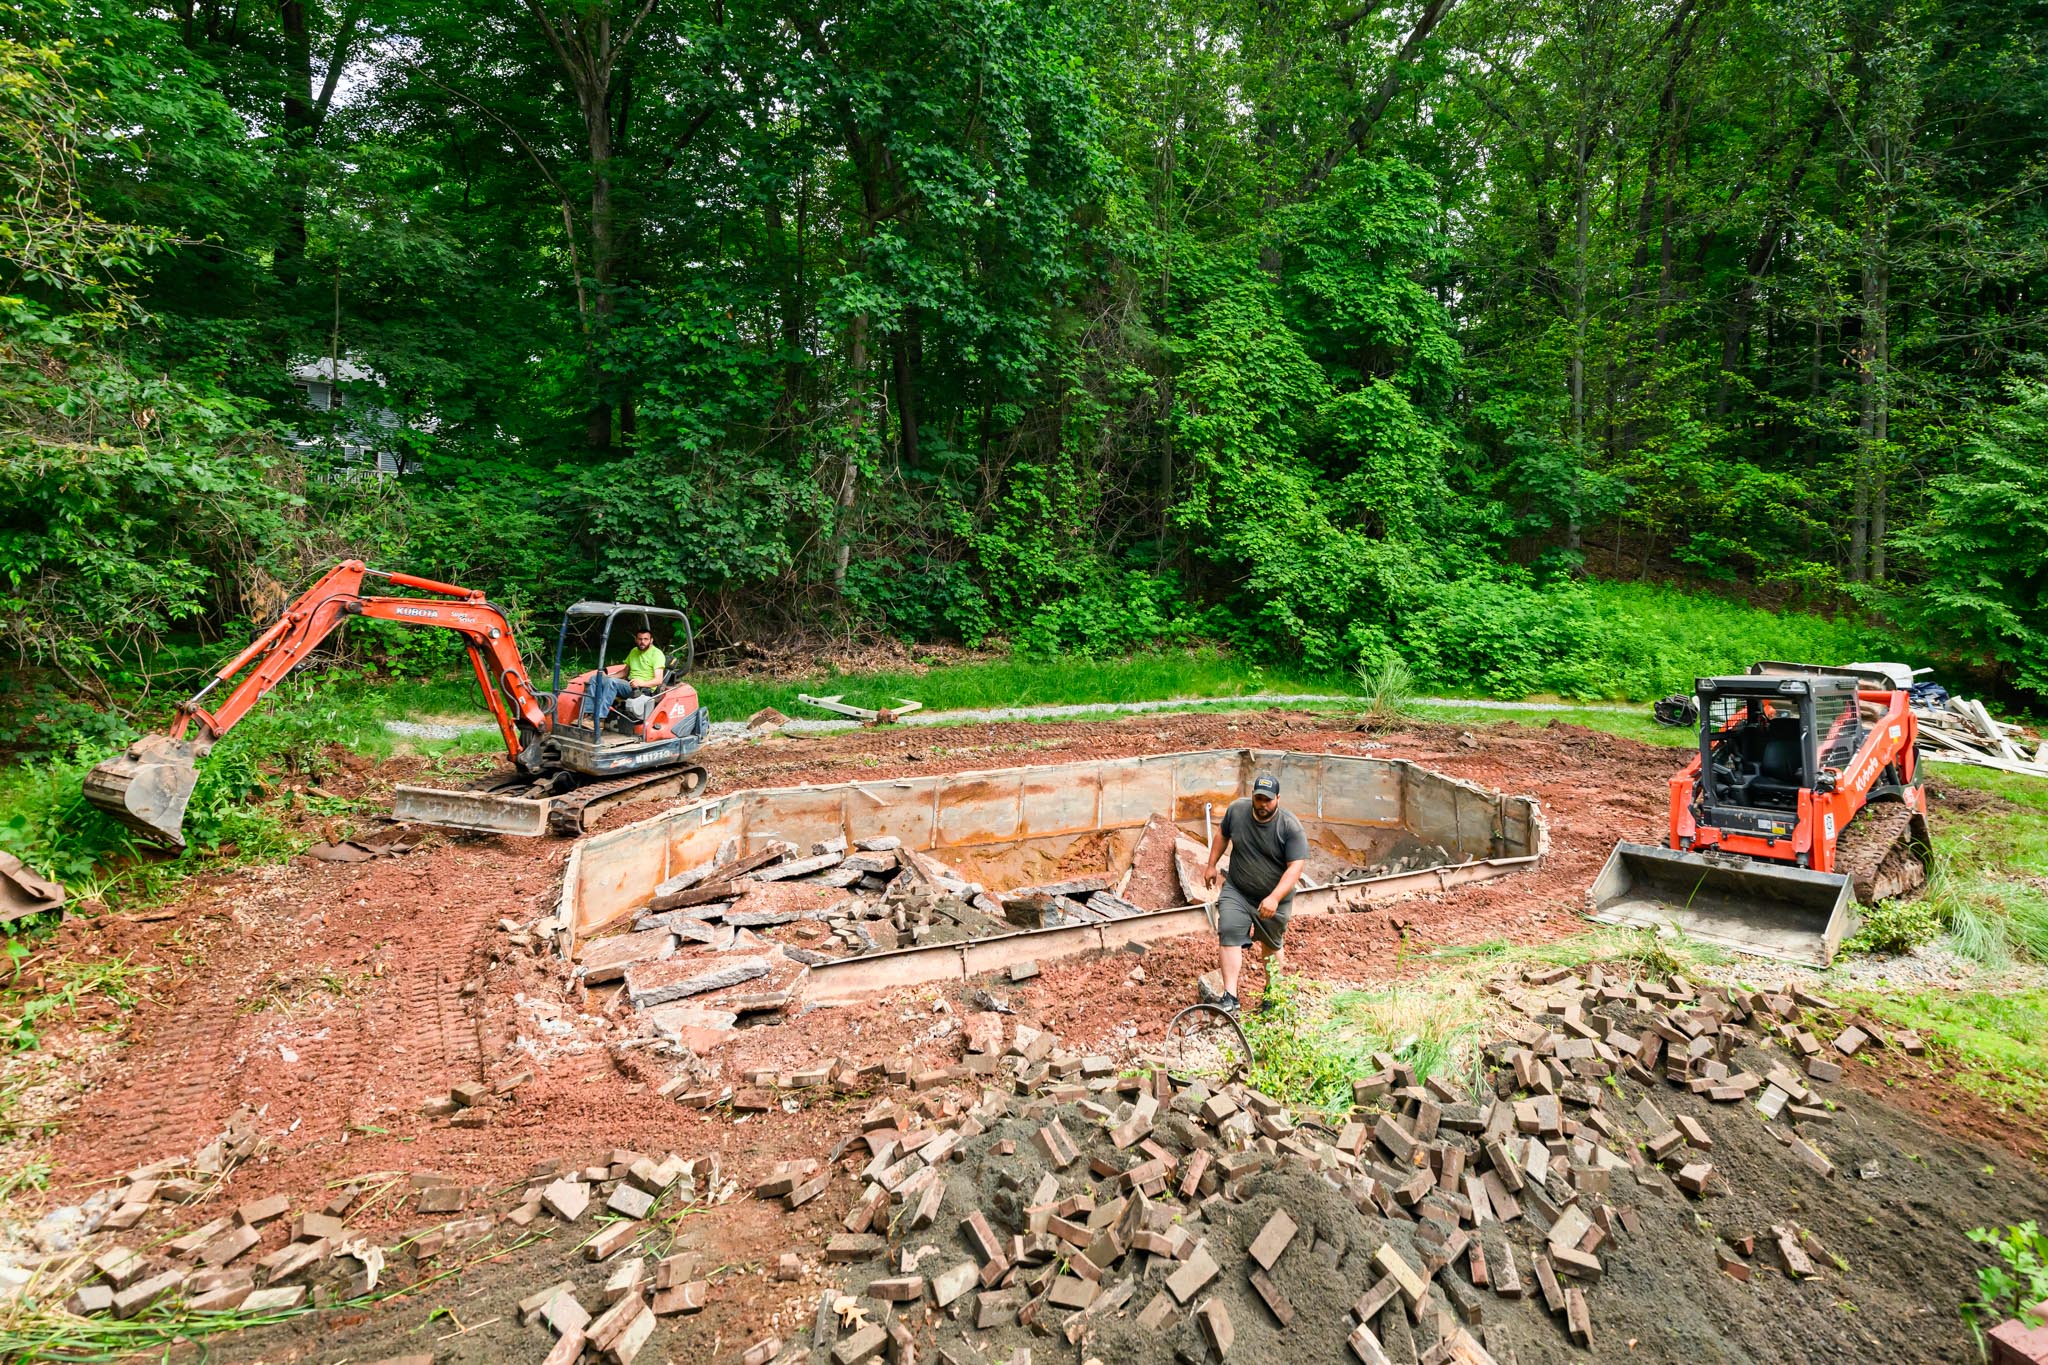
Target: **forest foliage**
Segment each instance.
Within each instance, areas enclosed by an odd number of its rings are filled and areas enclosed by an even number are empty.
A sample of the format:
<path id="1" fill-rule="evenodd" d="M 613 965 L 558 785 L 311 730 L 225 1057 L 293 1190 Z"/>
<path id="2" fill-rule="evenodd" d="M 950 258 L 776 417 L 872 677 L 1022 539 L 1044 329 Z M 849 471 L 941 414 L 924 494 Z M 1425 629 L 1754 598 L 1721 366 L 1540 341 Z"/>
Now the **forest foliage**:
<path id="1" fill-rule="evenodd" d="M 1397 655 L 1438 686 L 1629 696 L 1631 624 L 1589 579 L 1680 581 L 1878 623 L 1855 634 L 2048 694 L 2047 5 L 2038 0 L 1305 0 L 863 0 L 297 0 L 278 6 L 5 0 L 0 25 L 0 623 L 11 653 L 93 696 L 142 685 L 166 639 L 261 617 L 342 554 L 481 586 L 522 614 L 590 595 L 690 604 L 714 641 L 820 625 L 1086 654 L 1202 639 L 1312 674 L 1378 668 Z M 314 412 L 292 378 L 340 362 L 340 405 Z"/>

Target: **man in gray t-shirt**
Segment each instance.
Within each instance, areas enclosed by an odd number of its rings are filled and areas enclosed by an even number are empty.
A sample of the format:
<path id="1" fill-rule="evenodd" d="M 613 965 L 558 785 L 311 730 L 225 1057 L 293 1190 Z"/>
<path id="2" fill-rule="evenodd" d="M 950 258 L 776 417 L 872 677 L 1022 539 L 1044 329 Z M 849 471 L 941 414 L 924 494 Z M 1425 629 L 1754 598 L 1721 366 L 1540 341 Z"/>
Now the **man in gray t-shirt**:
<path id="1" fill-rule="evenodd" d="M 1279 783 L 1273 775 L 1261 774 L 1254 780 L 1251 798 L 1234 801 L 1215 830 L 1204 871 L 1205 884 L 1215 886 L 1218 881 L 1218 863 L 1227 847 L 1230 855 L 1228 874 L 1219 890 L 1215 909 L 1225 1009 L 1236 1013 L 1244 947 L 1256 941 L 1263 961 L 1276 971 L 1291 908 L 1291 896 L 1308 856 L 1308 839 L 1298 818 L 1279 807 Z"/>

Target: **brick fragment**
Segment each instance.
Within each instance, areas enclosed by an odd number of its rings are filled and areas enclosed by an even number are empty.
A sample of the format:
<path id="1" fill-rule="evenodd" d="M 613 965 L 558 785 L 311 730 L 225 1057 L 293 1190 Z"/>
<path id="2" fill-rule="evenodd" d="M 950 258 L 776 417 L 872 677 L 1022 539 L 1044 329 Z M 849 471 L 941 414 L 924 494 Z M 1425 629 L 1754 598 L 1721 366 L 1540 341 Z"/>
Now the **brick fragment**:
<path id="1" fill-rule="evenodd" d="M 552 1182 L 541 1192 L 542 1205 L 565 1222 L 574 1223 L 579 1220 L 590 1204 L 589 1186 L 580 1181 L 563 1178 Z"/>
<path id="2" fill-rule="evenodd" d="M 1602 1268 L 1597 1256 L 1573 1248 L 1561 1247 L 1553 1245 L 1550 1252 L 1550 1259 L 1556 1271 L 1581 1279 L 1596 1280 L 1600 1277 Z"/>
<path id="3" fill-rule="evenodd" d="M 632 1317 L 604 1348 L 605 1355 L 616 1365 L 631 1365 L 652 1335 L 656 1324 L 655 1314 L 644 1310 Z"/>
<path id="4" fill-rule="evenodd" d="M 184 1278 L 182 1271 L 168 1270 L 144 1279 L 139 1279 L 118 1290 L 112 1297 L 111 1308 L 113 1316 L 124 1319 L 133 1317 L 151 1304 L 178 1289 Z"/>
<path id="5" fill-rule="evenodd" d="M 309 1292 L 305 1285 L 275 1286 L 253 1291 L 244 1298 L 239 1310 L 248 1314 L 255 1314 L 284 1311 L 298 1308 L 304 1304 Z"/>
<path id="6" fill-rule="evenodd" d="M 1137 1326 L 1151 1333 L 1161 1331 L 1173 1318 L 1175 1310 L 1174 1300 L 1168 1292 L 1160 1290 L 1137 1317 Z"/>
<path id="7" fill-rule="evenodd" d="M 1566 1291 L 1565 1302 L 1568 1331 L 1573 1339 L 1581 1348 L 1590 1349 L 1592 1343 L 1590 1315 L 1584 1292 L 1575 1286 Z"/>
<path id="8" fill-rule="evenodd" d="M 287 1194 L 278 1194 L 263 1199 L 246 1202 L 236 1209 L 236 1221 L 244 1225 L 254 1226 L 282 1215 L 289 1210 L 290 1200 Z"/>
<path id="9" fill-rule="evenodd" d="M 1369 1323 L 1360 1322 L 1347 1339 L 1347 1344 L 1361 1365 L 1393 1365 L 1393 1362 Z"/>
<path id="10" fill-rule="evenodd" d="M 244 1225 L 225 1232 L 206 1244 L 199 1252 L 199 1261 L 210 1267 L 224 1266 L 260 1243 L 262 1235 L 256 1228 Z"/>
<path id="11" fill-rule="evenodd" d="M 550 1285 L 517 1301 L 516 1310 L 523 1325 L 528 1325 L 539 1317 L 549 1304 L 564 1294 L 573 1294 L 574 1282 L 565 1280 Z"/>
<path id="12" fill-rule="evenodd" d="M 1247 1253 L 1262 1269 L 1270 1271 L 1282 1253 L 1293 1240 L 1297 1232 L 1297 1223 L 1282 1209 L 1274 1213 L 1251 1243 Z"/>
<path id="13" fill-rule="evenodd" d="M 1224 1304 L 1220 1299 L 1212 1297 L 1196 1309 L 1196 1317 L 1206 1338 L 1219 1357 L 1227 1356 L 1234 1342 L 1234 1328 Z"/>
<path id="14" fill-rule="evenodd" d="M 563 1292 L 556 1295 L 545 1304 L 537 1315 L 550 1329 L 560 1335 L 566 1335 L 572 1332 L 581 1334 L 591 1325 L 592 1316 L 572 1293 Z"/>
<path id="15" fill-rule="evenodd" d="M 911 1275 L 873 1280 L 864 1291 L 871 1297 L 890 1302 L 914 1302 L 923 1296 L 925 1285 L 924 1276 Z"/>
<path id="16" fill-rule="evenodd" d="M 1419 1307 L 1427 1292 L 1427 1282 L 1390 1243 L 1382 1243 L 1373 1255 L 1373 1261 L 1384 1274 L 1393 1278 L 1411 1308 Z"/>
<path id="17" fill-rule="evenodd" d="M 709 1283 L 704 1280 L 692 1280 L 655 1292 L 650 1305 L 652 1313 L 657 1316 L 666 1316 L 697 1313 L 703 1309 L 708 1299 Z"/>
<path id="18" fill-rule="evenodd" d="M 1221 1271 L 1204 1243 L 1196 1246 L 1193 1252 L 1167 1280 L 1166 1287 L 1178 1302 L 1186 1304 Z"/>
<path id="19" fill-rule="evenodd" d="M 637 1220 L 621 1220 L 608 1225 L 584 1244 L 583 1253 L 586 1260 L 595 1261 L 607 1260 L 637 1242 L 645 1231 L 645 1224 Z"/>
<path id="20" fill-rule="evenodd" d="M 653 1196 L 633 1185 L 621 1182 L 613 1191 L 606 1203 L 607 1209 L 629 1219 L 643 1219 L 650 1212 L 655 1201 Z"/>
<path id="21" fill-rule="evenodd" d="M 542 1365 L 572 1365 L 581 1360 L 588 1343 L 585 1333 L 579 1328 L 564 1333 L 556 1340 L 552 1348 L 543 1360 Z"/>
<path id="22" fill-rule="evenodd" d="M 1382 1275 L 1354 1304 L 1351 1311 L 1363 1323 L 1369 1323 L 1401 1292 L 1398 1280 L 1391 1275 Z"/>
<path id="23" fill-rule="evenodd" d="M 1034 1141 L 1055 1168 L 1063 1169 L 1079 1159 L 1080 1154 L 1072 1139 L 1061 1124 L 1056 1119 L 1034 1133 Z"/>
<path id="24" fill-rule="evenodd" d="M 416 1201 L 416 1211 L 422 1214 L 432 1215 L 452 1213 L 462 1211 L 466 1201 L 465 1193 L 461 1187 L 454 1185 L 435 1185 L 420 1190 Z"/>

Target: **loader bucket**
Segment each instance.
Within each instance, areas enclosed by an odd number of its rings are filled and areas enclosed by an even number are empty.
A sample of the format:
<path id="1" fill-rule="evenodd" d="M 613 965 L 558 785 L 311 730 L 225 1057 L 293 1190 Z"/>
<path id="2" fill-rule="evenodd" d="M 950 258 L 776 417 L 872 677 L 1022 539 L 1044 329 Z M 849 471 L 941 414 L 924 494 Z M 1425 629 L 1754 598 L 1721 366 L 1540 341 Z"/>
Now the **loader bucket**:
<path id="1" fill-rule="evenodd" d="M 547 835 L 550 800 L 402 785 L 394 788 L 394 819 L 482 833 L 538 836 Z"/>
<path id="2" fill-rule="evenodd" d="M 1618 844 L 1588 893 L 1590 916 L 1598 922 L 1635 927 L 1678 930 L 1690 937 L 1745 953 L 1825 967 L 1857 916 L 1848 877 L 1732 856 L 1715 856 L 1624 842 Z"/>
<path id="3" fill-rule="evenodd" d="M 174 739 L 163 735 L 150 735 L 136 741 L 127 751 L 94 767 L 86 776 L 82 789 L 89 802 L 145 838 L 180 850 L 185 846 L 181 824 L 197 780 L 196 762 L 200 750 L 195 742 Z"/>

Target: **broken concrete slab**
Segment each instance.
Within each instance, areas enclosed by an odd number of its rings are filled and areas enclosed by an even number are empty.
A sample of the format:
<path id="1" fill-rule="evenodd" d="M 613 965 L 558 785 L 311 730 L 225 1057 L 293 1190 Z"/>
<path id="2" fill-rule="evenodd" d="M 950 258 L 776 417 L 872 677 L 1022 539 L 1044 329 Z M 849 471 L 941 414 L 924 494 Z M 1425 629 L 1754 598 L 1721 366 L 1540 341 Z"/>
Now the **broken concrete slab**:
<path id="1" fill-rule="evenodd" d="M 629 968 L 625 974 L 625 987 L 629 1002 L 637 1009 L 666 1003 L 746 983 L 769 974 L 772 966 L 767 959 L 756 957 L 731 962 L 712 967 L 695 958 L 679 958 Z"/>

